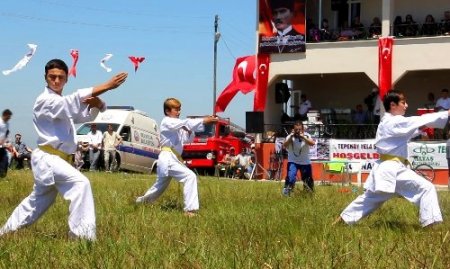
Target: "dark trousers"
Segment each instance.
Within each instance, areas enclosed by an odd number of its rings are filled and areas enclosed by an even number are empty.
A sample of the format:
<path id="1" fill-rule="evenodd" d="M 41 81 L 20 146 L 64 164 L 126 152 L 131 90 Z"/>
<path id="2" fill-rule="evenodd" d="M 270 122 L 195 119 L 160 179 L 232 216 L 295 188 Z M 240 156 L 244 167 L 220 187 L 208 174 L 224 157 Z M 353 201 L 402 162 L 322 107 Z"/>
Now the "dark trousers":
<path id="1" fill-rule="evenodd" d="M 31 159 L 31 153 L 27 152 L 29 153 L 19 154 L 19 155 L 16 159 L 17 162 L 16 169 L 23 169 L 24 167 L 24 160 L 25 158 L 28 159 L 28 163 L 30 163 Z"/>
<path id="2" fill-rule="evenodd" d="M 7 153 L 5 148 L 0 148 L 0 178 L 6 177 L 8 168 L 8 160 Z"/>
<path id="3" fill-rule="evenodd" d="M 309 190 L 313 191 L 314 189 L 314 182 L 312 178 L 312 167 L 309 163 L 309 165 L 302 165 L 291 162 L 288 162 L 287 169 L 288 169 L 287 178 L 285 182 L 285 188 L 292 188 L 295 186 L 296 178 L 298 171 L 300 171 L 302 180 L 309 189 Z"/>

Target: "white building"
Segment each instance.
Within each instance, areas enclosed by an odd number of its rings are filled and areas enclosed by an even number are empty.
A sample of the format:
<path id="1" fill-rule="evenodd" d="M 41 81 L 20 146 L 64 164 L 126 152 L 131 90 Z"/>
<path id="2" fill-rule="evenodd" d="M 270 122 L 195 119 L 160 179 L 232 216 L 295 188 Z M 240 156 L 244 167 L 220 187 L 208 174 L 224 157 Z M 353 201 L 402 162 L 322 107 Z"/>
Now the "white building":
<path id="1" fill-rule="evenodd" d="M 266 129 L 270 130 L 272 125 L 279 125 L 284 105 L 275 103 L 275 83 L 287 80 L 291 80 L 292 96 L 287 105 L 288 114 L 293 115 L 294 106 L 299 106 L 299 92 L 306 94 L 311 101 L 314 109 L 331 108 L 354 108 L 358 104 L 364 104 L 364 99 L 378 83 L 378 38 L 364 38 L 359 40 L 307 43 L 305 53 L 271 54 L 271 60 L 266 110 L 264 114 Z M 420 30 L 417 36 L 396 38 L 394 42 L 393 55 L 393 87 L 406 93 L 409 106 L 409 114 L 415 114 L 417 109 L 427 102 L 427 94 L 432 91 L 438 99 L 442 88 L 450 88 L 450 36 L 439 33 L 434 36 L 422 36 Z M 450 0 L 433 0 L 429 1 L 413 0 L 344 0 L 340 1 L 324 0 L 311 0 L 306 3 L 306 18 L 310 18 L 317 26 L 322 19 L 327 18 L 331 28 L 337 29 L 344 20 L 350 20 L 358 16 L 366 28 L 370 25 L 374 17 L 380 17 L 382 24 L 382 36 L 389 36 L 394 34 L 393 29 L 394 18 L 399 15 L 404 19 L 407 14 L 411 14 L 414 19 L 419 25 L 419 31 L 428 13 L 432 15 L 438 24 L 444 17 L 444 12 L 450 9 Z M 342 3 L 337 10 L 332 10 L 332 2 Z"/>

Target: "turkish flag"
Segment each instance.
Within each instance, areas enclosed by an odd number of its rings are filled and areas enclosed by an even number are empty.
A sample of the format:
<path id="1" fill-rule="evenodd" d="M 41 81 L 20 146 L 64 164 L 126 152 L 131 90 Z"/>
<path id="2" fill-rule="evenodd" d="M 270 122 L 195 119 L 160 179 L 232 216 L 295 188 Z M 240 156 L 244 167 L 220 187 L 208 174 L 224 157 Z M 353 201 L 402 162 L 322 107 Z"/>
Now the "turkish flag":
<path id="1" fill-rule="evenodd" d="M 256 58 L 253 54 L 252 56 L 246 56 L 238 58 L 236 61 L 233 71 L 232 81 L 228 85 L 222 92 L 216 101 L 215 108 L 215 112 L 224 112 L 226 108 L 231 101 L 238 92 L 245 94 L 249 93 L 255 88 L 256 84 L 256 79 L 254 74 L 256 62 Z"/>
<path id="2" fill-rule="evenodd" d="M 269 73 L 270 55 L 266 54 L 258 54 L 257 59 L 257 70 L 254 70 L 257 72 L 256 89 L 254 96 L 254 106 L 253 111 L 264 111 L 265 109 L 267 93 L 268 77 Z"/>
<path id="3" fill-rule="evenodd" d="M 381 37 L 378 42 L 379 52 L 379 74 L 378 78 L 379 94 L 382 101 L 386 94 L 392 87 L 392 61 L 393 45 L 394 41 L 393 37 Z"/>

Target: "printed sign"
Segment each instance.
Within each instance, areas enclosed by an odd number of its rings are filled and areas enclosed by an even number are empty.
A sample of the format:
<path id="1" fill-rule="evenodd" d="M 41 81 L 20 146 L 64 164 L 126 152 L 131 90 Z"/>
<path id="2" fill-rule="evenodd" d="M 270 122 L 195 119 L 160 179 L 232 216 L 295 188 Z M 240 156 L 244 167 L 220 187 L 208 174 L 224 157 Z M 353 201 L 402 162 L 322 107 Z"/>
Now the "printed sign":
<path id="1" fill-rule="evenodd" d="M 360 161 L 362 164 L 362 171 L 370 171 L 375 163 L 379 158 L 379 154 L 376 152 L 375 141 L 374 139 L 358 140 L 348 140 L 334 139 L 330 139 L 329 146 L 330 144 L 329 153 L 329 159 L 345 159 L 355 161 Z"/>
<path id="2" fill-rule="evenodd" d="M 435 169 L 448 169 L 448 166 L 446 156 L 446 143 L 431 143 L 409 142 L 408 145 L 408 159 L 413 167 L 421 164 L 425 164 L 429 165 Z"/>

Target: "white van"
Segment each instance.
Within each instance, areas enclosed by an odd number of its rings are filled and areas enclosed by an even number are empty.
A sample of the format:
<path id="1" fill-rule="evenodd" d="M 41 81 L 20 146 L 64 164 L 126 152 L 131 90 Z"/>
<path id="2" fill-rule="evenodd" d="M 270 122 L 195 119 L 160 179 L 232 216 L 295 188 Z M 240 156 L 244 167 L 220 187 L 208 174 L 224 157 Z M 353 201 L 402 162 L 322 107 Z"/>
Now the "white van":
<path id="1" fill-rule="evenodd" d="M 159 128 L 155 120 L 151 118 L 144 112 L 135 109 L 131 106 L 108 106 L 104 112 L 99 113 L 93 122 L 88 122 L 81 125 L 77 130 L 77 141 L 82 142 L 87 142 L 87 134 L 90 130 L 90 124 L 95 122 L 97 126 L 97 130 L 100 130 L 103 134 L 107 129 L 107 125 L 111 124 L 114 130 L 123 138 L 123 142 L 118 147 L 117 156 L 118 167 L 121 169 L 139 172 L 144 172 L 149 173 L 155 168 L 160 150 L 160 143 Z"/>

